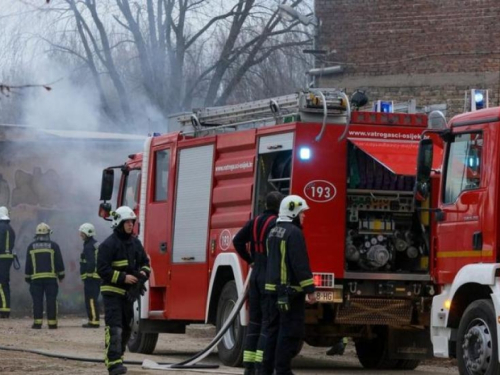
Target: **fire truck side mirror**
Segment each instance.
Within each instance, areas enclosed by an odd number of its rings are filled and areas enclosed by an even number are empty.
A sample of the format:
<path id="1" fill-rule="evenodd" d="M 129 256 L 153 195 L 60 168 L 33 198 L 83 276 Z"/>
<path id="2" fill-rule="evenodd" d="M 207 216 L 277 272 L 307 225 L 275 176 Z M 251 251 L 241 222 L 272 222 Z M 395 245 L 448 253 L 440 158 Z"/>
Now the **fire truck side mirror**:
<path id="1" fill-rule="evenodd" d="M 415 187 L 415 196 L 417 200 L 425 200 L 429 196 L 430 190 L 430 178 L 432 166 L 433 156 L 433 143 L 431 139 L 424 139 L 420 141 L 417 162 L 416 186 Z"/>
<path id="2" fill-rule="evenodd" d="M 103 201 L 107 201 L 111 199 L 113 191 L 114 177 L 114 170 L 112 169 L 104 169 L 103 172 L 102 176 L 101 189 L 100 200 Z"/>
<path id="3" fill-rule="evenodd" d="M 101 217 L 106 220 L 111 221 L 110 217 L 111 213 L 112 207 L 110 203 L 104 202 L 106 203 L 101 203 L 99 206 L 99 214 L 98 212 L 99 217 Z"/>

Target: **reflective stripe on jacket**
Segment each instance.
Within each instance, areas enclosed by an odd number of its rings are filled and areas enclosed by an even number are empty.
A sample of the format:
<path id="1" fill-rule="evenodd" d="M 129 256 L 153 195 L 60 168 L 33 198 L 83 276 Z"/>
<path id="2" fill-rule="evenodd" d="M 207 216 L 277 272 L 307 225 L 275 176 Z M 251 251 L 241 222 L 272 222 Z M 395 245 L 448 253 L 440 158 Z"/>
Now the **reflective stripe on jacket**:
<path id="1" fill-rule="evenodd" d="M 149 264 L 149 260 L 140 241 L 133 236 L 126 240 L 120 239 L 119 235 L 115 232 L 99 245 L 97 260 L 97 271 L 102 280 L 101 291 L 102 294 L 115 294 L 124 295 L 130 286 L 124 282 L 127 274 L 135 275 L 142 271 L 149 277 L 151 271 Z"/>
<path id="2" fill-rule="evenodd" d="M 310 293 L 314 292 L 315 288 L 311 271 L 304 237 L 302 231 L 297 225 L 287 222 L 279 222 L 271 231 L 267 240 L 268 259 L 265 290 L 271 293 L 276 293 L 277 287 L 281 285 L 286 286 L 301 292 Z"/>
<path id="3" fill-rule="evenodd" d="M 26 260 L 25 273 L 25 277 L 27 281 L 40 279 L 55 278 L 62 280 L 65 275 L 64 265 L 60 249 L 57 243 L 49 240 L 37 240 L 28 246 L 28 250 Z"/>

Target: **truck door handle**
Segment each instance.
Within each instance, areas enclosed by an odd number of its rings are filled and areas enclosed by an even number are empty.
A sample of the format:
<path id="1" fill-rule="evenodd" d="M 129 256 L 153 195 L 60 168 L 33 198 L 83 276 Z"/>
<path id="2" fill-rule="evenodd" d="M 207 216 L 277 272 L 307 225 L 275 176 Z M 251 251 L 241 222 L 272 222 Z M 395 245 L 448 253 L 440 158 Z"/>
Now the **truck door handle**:
<path id="1" fill-rule="evenodd" d="M 472 240 L 473 250 L 482 250 L 483 244 L 482 232 L 480 231 L 476 232 L 473 233 Z"/>
<path id="2" fill-rule="evenodd" d="M 195 259 L 195 257 L 182 257 L 181 260 L 186 261 L 194 261 Z"/>
<path id="3" fill-rule="evenodd" d="M 160 253 L 165 254 L 167 251 L 167 243 L 165 242 L 161 242 L 160 245 Z"/>

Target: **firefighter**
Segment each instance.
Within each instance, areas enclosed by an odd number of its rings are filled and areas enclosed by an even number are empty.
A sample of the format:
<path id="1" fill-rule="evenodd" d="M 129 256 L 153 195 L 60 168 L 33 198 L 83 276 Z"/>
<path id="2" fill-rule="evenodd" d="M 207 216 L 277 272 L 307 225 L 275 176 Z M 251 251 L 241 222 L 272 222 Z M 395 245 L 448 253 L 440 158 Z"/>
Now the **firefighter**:
<path id="1" fill-rule="evenodd" d="M 317 302 L 314 294 L 315 288 L 308 258 L 305 241 L 302 231 L 302 226 L 305 216 L 304 211 L 309 208 L 305 200 L 298 195 L 291 195 L 284 198 L 280 205 L 279 216 L 275 227 L 271 230 L 267 241 L 268 259 L 265 289 L 270 294 L 269 303 L 269 315 L 268 338 L 264 354 L 263 366 L 261 374 L 271 375 L 275 369 L 275 375 L 287 375 L 292 374 L 291 367 L 292 358 L 298 353 L 305 334 L 305 301 L 311 304 Z"/>
<path id="2" fill-rule="evenodd" d="M 127 369 L 123 364 L 123 357 L 127 343 L 131 334 L 131 323 L 133 316 L 133 303 L 145 291 L 144 284 L 148 279 L 150 274 L 149 260 L 140 241 L 132 234 L 136 218 L 135 213 L 129 207 L 123 206 L 112 212 L 113 223 L 112 224 L 113 232 L 99 247 L 97 265 L 97 271 L 102 280 L 101 290 L 105 311 L 105 362 L 110 375 L 125 374 Z"/>
<path id="3" fill-rule="evenodd" d="M 30 285 L 30 292 L 33 302 L 33 308 L 34 322 L 32 326 L 33 329 L 41 329 L 43 321 L 43 304 L 45 295 L 47 311 L 46 311 L 49 329 L 57 329 L 57 307 L 58 281 L 62 281 L 65 276 L 64 264 L 59 245 L 50 239 L 52 232 L 48 224 L 41 222 L 36 228 L 35 241 L 28 245 L 25 269 L 25 279 Z"/>
<path id="4" fill-rule="evenodd" d="M 83 242 L 83 251 L 80 257 L 80 274 L 84 284 L 84 288 L 85 304 L 88 318 L 88 322 L 82 325 L 83 328 L 100 328 L 99 317 L 99 307 L 98 300 L 100 292 L 100 278 L 97 272 L 97 253 L 99 244 L 95 239 L 95 227 L 90 223 L 85 223 L 80 226 L 79 231 L 80 237 Z"/>
<path id="5" fill-rule="evenodd" d="M 15 233 L 11 226 L 7 208 L 2 206 L 0 209 L 0 318 L 9 318 L 11 309 L 10 304 L 10 269 L 16 255 L 13 250 L 15 242 Z"/>
<path id="6" fill-rule="evenodd" d="M 253 267 L 249 288 L 249 323 L 244 350 L 244 359 L 245 375 L 252 375 L 259 371 L 263 358 L 263 353 L 265 346 L 266 333 L 265 332 L 268 321 L 267 316 L 267 295 L 264 290 L 266 273 L 267 253 L 265 247 L 265 241 L 270 231 L 275 225 L 276 220 L 280 204 L 283 197 L 281 193 L 276 191 L 268 193 L 266 197 L 265 211 L 254 219 L 249 220 L 236 235 L 233 240 L 234 247 L 242 259 Z M 248 242 L 250 245 L 250 254 L 247 250 Z"/>

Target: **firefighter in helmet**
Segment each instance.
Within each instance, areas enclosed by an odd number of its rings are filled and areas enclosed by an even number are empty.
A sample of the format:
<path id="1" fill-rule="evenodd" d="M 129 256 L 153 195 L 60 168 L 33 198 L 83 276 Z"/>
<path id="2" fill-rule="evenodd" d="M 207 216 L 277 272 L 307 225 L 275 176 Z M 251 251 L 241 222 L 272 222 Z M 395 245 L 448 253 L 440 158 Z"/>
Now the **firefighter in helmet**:
<path id="1" fill-rule="evenodd" d="M 136 218 L 135 212 L 127 206 L 122 206 L 111 213 L 113 233 L 99 246 L 97 265 L 97 271 L 102 280 L 101 290 L 105 311 L 105 363 L 110 375 L 125 374 L 127 370 L 123 363 L 123 356 L 126 346 L 131 334 L 131 323 L 133 316 L 133 304 L 145 290 L 144 284 L 149 278 L 150 273 L 149 260 L 140 241 L 132 234 Z"/>
<path id="2" fill-rule="evenodd" d="M 32 326 L 33 329 L 41 329 L 43 321 L 43 303 L 45 294 L 47 310 L 46 310 L 49 329 L 57 329 L 57 307 L 58 281 L 62 281 L 65 276 L 64 264 L 59 245 L 50 238 L 52 232 L 50 226 L 42 222 L 36 228 L 35 241 L 28 245 L 25 269 L 25 279 L 30 285 L 30 292 L 33 302 L 33 308 L 34 322 Z"/>
<path id="3" fill-rule="evenodd" d="M 316 303 L 314 284 L 302 229 L 305 216 L 304 212 L 309 208 L 306 201 L 298 195 L 289 195 L 282 200 L 276 225 L 269 234 L 267 244 L 268 258 L 265 290 L 270 293 L 268 338 L 264 354 L 263 368 L 260 374 L 271 375 L 274 370 L 276 375 L 291 375 L 291 360 L 298 353 L 302 341 L 305 335 L 305 302 Z"/>
<path id="4" fill-rule="evenodd" d="M 11 226 L 7 208 L 2 206 L 0 209 L 0 318 L 9 318 L 11 309 L 10 306 L 10 269 L 16 255 L 13 249 L 15 242 L 15 233 Z"/>
<path id="5" fill-rule="evenodd" d="M 84 290 L 85 304 L 88 318 L 88 322 L 82 325 L 83 328 L 99 328 L 99 309 L 98 300 L 100 292 L 100 278 L 97 272 L 97 253 L 99 244 L 94 237 L 96 233 L 94 226 L 90 223 L 85 223 L 80 226 L 79 231 L 80 237 L 83 242 L 83 251 L 80 257 L 80 274 L 84 284 Z"/>
<path id="6" fill-rule="evenodd" d="M 241 258 L 253 267 L 249 289 L 249 322 L 243 356 L 244 358 L 245 375 L 252 375 L 258 372 L 262 363 L 266 337 L 266 332 L 268 320 L 267 315 L 267 295 L 264 290 L 266 273 L 267 253 L 265 246 L 267 236 L 271 230 L 275 225 L 280 204 L 283 197 L 281 193 L 274 191 L 266 195 L 266 208 L 264 212 L 255 218 L 248 221 L 236 235 L 233 240 L 234 247 Z M 250 245 L 249 253 L 247 247 L 248 242 Z"/>

